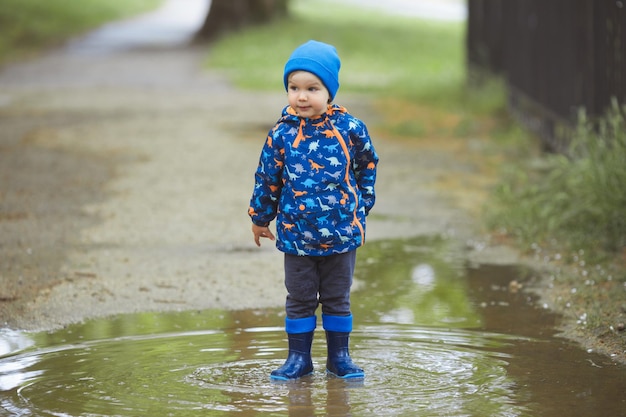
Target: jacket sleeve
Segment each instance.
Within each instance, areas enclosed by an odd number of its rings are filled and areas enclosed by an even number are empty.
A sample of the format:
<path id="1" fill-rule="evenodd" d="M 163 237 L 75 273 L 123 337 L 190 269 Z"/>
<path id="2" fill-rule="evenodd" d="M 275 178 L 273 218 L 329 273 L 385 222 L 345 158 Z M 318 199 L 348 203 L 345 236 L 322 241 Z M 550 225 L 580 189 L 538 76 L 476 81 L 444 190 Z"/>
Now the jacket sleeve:
<path id="1" fill-rule="evenodd" d="M 363 122 L 358 121 L 357 126 L 351 133 L 353 143 L 355 147 L 352 170 L 353 169 L 355 175 L 356 181 L 364 201 L 366 214 L 368 214 L 374 205 L 376 197 L 375 190 L 375 185 L 379 158 L 376 152 L 368 132 L 367 128 Z"/>
<path id="2" fill-rule="evenodd" d="M 283 145 L 278 142 L 282 139 L 280 135 L 276 133 L 278 131 L 277 126 L 269 132 L 259 158 L 259 163 L 255 175 L 255 183 L 254 188 L 250 202 L 248 213 L 253 223 L 260 226 L 268 226 L 272 220 L 276 217 L 282 186 L 282 170 L 284 163 L 284 152 L 281 151 Z"/>

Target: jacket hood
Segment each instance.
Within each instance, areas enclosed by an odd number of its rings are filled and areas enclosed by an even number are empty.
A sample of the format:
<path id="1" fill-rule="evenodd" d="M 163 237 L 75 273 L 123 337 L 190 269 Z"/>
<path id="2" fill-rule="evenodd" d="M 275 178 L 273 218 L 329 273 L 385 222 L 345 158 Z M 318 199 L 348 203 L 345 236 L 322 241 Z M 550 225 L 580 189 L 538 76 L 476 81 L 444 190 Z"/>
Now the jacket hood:
<path id="1" fill-rule="evenodd" d="M 328 105 L 326 112 L 322 114 L 319 118 L 313 119 L 304 118 L 300 117 L 294 109 L 289 105 L 284 108 L 281 114 L 280 122 L 288 122 L 293 121 L 300 124 L 300 120 L 304 119 L 307 120 L 316 120 L 321 119 L 325 117 L 332 117 L 337 114 L 342 113 L 348 113 L 347 109 L 343 107 L 336 104 L 331 104 L 333 105 Z"/>

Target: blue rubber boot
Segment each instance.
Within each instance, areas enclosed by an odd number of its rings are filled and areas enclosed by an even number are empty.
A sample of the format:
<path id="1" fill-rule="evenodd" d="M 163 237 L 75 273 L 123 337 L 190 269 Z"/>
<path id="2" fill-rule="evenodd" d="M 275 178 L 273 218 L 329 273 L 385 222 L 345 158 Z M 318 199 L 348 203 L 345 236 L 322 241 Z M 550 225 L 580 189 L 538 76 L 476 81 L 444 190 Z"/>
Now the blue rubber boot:
<path id="1" fill-rule="evenodd" d="M 328 354 L 327 359 L 327 371 L 336 376 L 342 378 L 363 378 L 365 375 L 363 369 L 353 363 L 349 353 L 349 336 L 352 329 L 352 315 L 346 316 L 336 316 L 322 315 L 323 323 L 326 334 Z"/>
<path id="2" fill-rule="evenodd" d="M 288 336 L 289 352 L 286 362 L 279 368 L 271 372 L 270 378 L 274 380 L 290 380 L 297 379 L 304 376 L 309 375 L 313 372 L 313 364 L 311 354 L 311 349 L 316 323 L 316 316 L 306 317 L 307 318 L 293 319 L 286 318 L 285 328 Z"/>

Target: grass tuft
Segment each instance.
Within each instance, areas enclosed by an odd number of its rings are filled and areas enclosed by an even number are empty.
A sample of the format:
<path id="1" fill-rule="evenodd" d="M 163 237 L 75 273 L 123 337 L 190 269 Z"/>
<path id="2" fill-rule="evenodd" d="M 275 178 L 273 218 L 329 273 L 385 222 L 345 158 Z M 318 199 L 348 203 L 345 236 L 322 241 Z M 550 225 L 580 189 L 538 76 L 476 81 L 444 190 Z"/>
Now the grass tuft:
<path id="1" fill-rule="evenodd" d="M 626 106 L 621 109 L 615 101 L 605 116 L 595 123 L 589 120 L 584 111 L 580 112 L 578 125 L 573 134 L 569 152 L 564 155 L 545 155 L 531 166 L 515 170 L 498 189 L 496 195 L 496 209 L 491 213 L 490 222 L 493 227 L 503 228 L 528 247 L 534 244 L 546 247 L 559 247 L 571 251 L 583 250 L 593 260 L 614 257 L 626 248 L 626 146 Z"/>

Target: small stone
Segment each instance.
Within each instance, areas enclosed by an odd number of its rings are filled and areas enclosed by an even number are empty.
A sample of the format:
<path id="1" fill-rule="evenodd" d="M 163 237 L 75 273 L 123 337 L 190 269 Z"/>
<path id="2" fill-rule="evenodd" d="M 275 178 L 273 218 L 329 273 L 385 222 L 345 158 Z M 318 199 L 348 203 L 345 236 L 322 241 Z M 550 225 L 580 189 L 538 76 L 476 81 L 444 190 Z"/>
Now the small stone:
<path id="1" fill-rule="evenodd" d="M 517 293 L 522 287 L 522 283 L 521 285 L 517 280 L 511 280 L 508 286 L 509 292 L 513 293 Z"/>
<path id="2" fill-rule="evenodd" d="M 625 324 L 623 323 L 618 323 L 616 327 L 617 330 L 620 331 L 624 331 L 625 329 Z"/>

